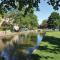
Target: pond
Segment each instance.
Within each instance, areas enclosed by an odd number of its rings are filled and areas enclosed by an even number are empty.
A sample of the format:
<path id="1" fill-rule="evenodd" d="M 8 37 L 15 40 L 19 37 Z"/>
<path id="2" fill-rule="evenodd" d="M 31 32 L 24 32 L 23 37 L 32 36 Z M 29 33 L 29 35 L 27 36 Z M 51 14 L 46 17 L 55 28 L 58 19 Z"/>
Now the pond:
<path id="1" fill-rule="evenodd" d="M 40 44 L 40 42 L 41 42 L 43 37 L 42 34 L 38 33 L 32 33 L 28 34 L 27 33 L 23 34 L 19 35 L 20 34 L 14 35 L 14 36 L 12 40 L 10 41 L 8 41 L 6 42 L 7 46 L 0 52 L 0 60 L 30 60 L 28 59 L 32 60 L 30 58 L 30 56 L 34 50 L 38 48 Z M 8 43 L 9 44 L 7 44 L 7 43 Z"/>

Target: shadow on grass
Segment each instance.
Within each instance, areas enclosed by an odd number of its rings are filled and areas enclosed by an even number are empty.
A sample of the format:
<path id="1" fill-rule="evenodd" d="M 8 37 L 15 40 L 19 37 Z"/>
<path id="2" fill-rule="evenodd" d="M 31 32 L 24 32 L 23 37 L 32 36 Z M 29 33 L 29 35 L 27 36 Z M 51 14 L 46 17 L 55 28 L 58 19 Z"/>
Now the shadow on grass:
<path id="1" fill-rule="evenodd" d="M 53 37 L 49 36 L 45 36 L 42 41 L 44 42 L 48 42 L 50 44 L 52 44 L 50 45 L 54 48 L 49 48 L 48 45 L 44 46 L 39 46 L 39 48 L 37 49 L 41 50 L 45 50 L 49 52 L 54 53 L 60 52 L 60 38 Z"/>
<path id="2" fill-rule="evenodd" d="M 46 43 L 47 42 L 49 43 L 43 46 L 39 46 L 38 50 L 51 53 L 55 54 L 59 54 L 60 52 L 60 38 L 58 38 L 50 36 L 45 36 L 42 41 L 42 42 Z M 42 58 L 49 59 L 47 58 L 53 59 L 55 57 L 41 55 L 40 58 Z M 53 47 L 49 47 L 49 45 L 51 46 Z"/>
<path id="3" fill-rule="evenodd" d="M 60 38 L 58 38 L 50 36 L 45 36 L 42 41 L 46 42 L 46 41 L 50 43 L 51 44 L 56 45 L 60 47 Z"/>
<path id="4" fill-rule="evenodd" d="M 32 60 L 40 60 L 41 58 L 48 59 L 48 58 L 53 59 L 53 57 L 47 56 L 40 56 L 37 54 L 32 54 L 31 58 L 32 56 Z"/>
<path id="5" fill-rule="evenodd" d="M 52 45 L 53 49 L 52 48 L 48 48 L 48 47 L 47 45 L 46 50 L 51 52 L 52 53 L 58 53 L 59 52 L 60 54 L 60 38 L 58 38 L 50 36 L 45 36 L 43 39 L 44 42 L 47 42 Z"/>

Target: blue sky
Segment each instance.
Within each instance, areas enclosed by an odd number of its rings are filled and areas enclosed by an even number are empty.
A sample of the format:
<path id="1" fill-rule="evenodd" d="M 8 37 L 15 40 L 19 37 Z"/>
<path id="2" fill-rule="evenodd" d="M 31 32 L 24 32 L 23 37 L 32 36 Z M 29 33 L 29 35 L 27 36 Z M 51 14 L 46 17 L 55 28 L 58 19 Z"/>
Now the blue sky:
<path id="1" fill-rule="evenodd" d="M 41 4 L 40 2 L 39 7 L 40 11 L 35 11 L 35 15 L 36 15 L 38 19 L 38 23 L 41 24 L 43 20 L 48 18 L 50 14 L 54 11 L 52 7 L 53 6 L 48 5 L 46 2 L 46 1 L 41 0 Z M 56 12 L 59 12 L 60 15 L 60 9 Z"/>

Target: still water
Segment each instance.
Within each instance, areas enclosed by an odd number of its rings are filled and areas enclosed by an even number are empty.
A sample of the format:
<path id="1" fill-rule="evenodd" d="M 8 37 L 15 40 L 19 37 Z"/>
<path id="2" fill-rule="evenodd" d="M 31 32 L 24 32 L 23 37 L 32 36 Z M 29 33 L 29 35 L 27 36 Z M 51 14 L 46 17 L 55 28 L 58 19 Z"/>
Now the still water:
<path id="1" fill-rule="evenodd" d="M 30 34 L 21 34 L 21 35 L 18 35 L 18 34 L 13 37 L 11 40 L 11 41 L 7 41 L 7 43 L 6 44 L 8 45 L 0 53 L 1 60 L 29 60 L 30 59 L 31 60 L 30 58 L 28 59 L 28 58 L 26 58 L 28 55 L 31 55 L 34 50 L 37 49 L 39 46 L 41 41 L 42 41 L 42 39 L 43 38 L 42 35 L 38 33 L 36 34 L 35 33 L 30 33 Z M 8 44 L 7 43 L 8 43 Z"/>

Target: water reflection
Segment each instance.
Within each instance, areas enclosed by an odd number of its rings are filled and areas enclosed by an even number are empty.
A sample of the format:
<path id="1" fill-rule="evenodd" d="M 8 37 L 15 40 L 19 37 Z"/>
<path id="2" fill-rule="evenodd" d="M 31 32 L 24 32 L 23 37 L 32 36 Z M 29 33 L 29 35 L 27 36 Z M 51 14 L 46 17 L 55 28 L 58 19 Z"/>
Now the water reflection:
<path id="1" fill-rule="evenodd" d="M 26 59 L 27 55 L 33 54 L 32 53 L 34 49 L 35 51 L 36 47 L 37 49 L 42 39 L 42 36 L 39 34 L 27 34 L 23 35 L 24 34 L 20 35 L 15 35 L 13 39 L 11 40 L 13 43 L 12 42 L 13 46 L 10 44 L 7 44 L 9 45 L 5 47 L 7 48 L 3 48 L 5 49 L 1 52 L 0 57 L 1 57 L 5 58 L 2 60 L 26 60 L 27 58 Z M 10 43 L 10 41 L 8 42 Z"/>
<path id="2" fill-rule="evenodd" d="M 29 54 L 32 54 L 33 51 L 39 47 L 40 43 L 41 42 L 43 37 L 41 36 L 43 35 L 37 34 L 37 36 L 36 45 L 34 47 L 30 47 L 28 48 Z"/>
<path id="3" fill-rule="evenodd" d="M 38 34 L 37 37 L 37 45 L 38 47 L 43 37 L 41 36 L 43 35 Z"/>

